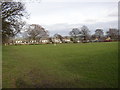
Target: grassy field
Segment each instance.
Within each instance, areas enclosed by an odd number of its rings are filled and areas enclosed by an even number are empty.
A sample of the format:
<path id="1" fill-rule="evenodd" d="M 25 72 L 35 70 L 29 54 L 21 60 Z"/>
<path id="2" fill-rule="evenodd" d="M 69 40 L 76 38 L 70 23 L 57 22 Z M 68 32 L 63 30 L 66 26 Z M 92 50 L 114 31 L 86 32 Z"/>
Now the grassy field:
<path id="1" fill-rule="evenodd" d="M 57 88 L 55 87 L 62 88 L 110 88 L 114 88 L 118 86 L 118 43 L 116 42 L 106 42 L 102 43 L 93 43 L 73 44 L 57 44 L 55 47 L 53 44 L 43 45 L 31 45 L 7 46 L 3 46 L 3 88 L 22 88 L 26 87 L 37 88 Z"/>

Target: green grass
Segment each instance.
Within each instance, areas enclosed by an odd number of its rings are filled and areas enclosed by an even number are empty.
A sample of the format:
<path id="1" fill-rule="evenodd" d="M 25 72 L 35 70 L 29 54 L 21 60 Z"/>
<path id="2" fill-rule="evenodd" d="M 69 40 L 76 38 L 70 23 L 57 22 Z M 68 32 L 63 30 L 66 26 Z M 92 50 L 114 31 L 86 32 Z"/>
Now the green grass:
<path id="1" fill-rule="evenodd" d="M 29 45 L 9 46 L 3 46 L 3 88 L 23 88 L 27 87 L 36 88 L 57 88 L 55 87 L 62 88 L 110 88 L 114 88 L 118 87 L 118 43 L 116 42 L 110 42 L 106 43 L 93 43 L 73 44 L 57 44 L 55 47 L 53 44 L 43 45 Z"/>

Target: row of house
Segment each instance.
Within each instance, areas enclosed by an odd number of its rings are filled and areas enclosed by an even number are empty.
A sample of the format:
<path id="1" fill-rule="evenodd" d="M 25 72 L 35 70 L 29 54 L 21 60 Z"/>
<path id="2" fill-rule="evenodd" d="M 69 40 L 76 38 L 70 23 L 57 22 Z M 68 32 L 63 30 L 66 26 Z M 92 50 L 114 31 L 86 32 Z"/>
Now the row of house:
<path id="1" fill-rule="evenodd" d="M 72 43 L 73 41 L 72 42 L 70 37 L 66 37 L 68 38 L 64 38 L 61 40 L 58 38 L 43 38 L 39 40 L 31 40 L 17 39 L 13 40 L 9 43 L 12 44 L 16 45 L 19 44 L 21 45 L 24 44 L 22 45 L 27 44 L 44 44 L 57 43 Z M 99 40 L 100 39 L 96 38 L 95 39 L 91 41 L 89 40 L 85 41 L 88 42 L 99 42 Z M 110 41 L 111 39 L 112 38 L 108 37 L 104 40 L 106 41 Z M 77 43 L 79 43 L 83 41 L 77 40 Z"/>
<path id="2" fill-rule="evenodd" d="M 39 40 L 29 40 L 21 39 L 17 39 L 11 40 L 10 44 L 43 44 L 56 43 L 71 43 L 72 42 L 70 38 L 71 37 L 66 37 L 68 38 L 63 38 L 62 41 L 58 38 L 43 38 Z"/>

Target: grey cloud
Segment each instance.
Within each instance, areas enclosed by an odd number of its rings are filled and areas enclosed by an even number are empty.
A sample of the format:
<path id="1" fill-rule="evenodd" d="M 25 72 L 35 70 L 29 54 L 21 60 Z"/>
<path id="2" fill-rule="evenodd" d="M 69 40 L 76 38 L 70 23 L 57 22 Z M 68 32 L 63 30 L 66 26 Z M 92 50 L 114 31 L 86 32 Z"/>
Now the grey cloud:
<path id="1" fill-rule="evenodd" d="M 118 12 L 114 12 L 112 13 L 111 13 L 107 16 L 110 17 L 118 17 Z"/>
<path id="2" fill-rule="evenodd" d="M 41 25 L 44 27 L 49 31 L 51 36 L 52 36 L 57 33 L 61 34 L 62 35 L 69 35 L 69 32 L 73 29 L 71 28 L 76 28 L 74 27 L 80 28 L 84 25 L 86 25 L 89 29 L 91 32 L 92 35 L 96 29 L 99 28 L 103 29 L 105 33 L 108 29 L 109 31 L 109 28 L 118 28 L 118 21 L 111 21 L 109 22 L 99 22 L 92 24 L 71 24 L 63 23 L 51 25 Z"/>

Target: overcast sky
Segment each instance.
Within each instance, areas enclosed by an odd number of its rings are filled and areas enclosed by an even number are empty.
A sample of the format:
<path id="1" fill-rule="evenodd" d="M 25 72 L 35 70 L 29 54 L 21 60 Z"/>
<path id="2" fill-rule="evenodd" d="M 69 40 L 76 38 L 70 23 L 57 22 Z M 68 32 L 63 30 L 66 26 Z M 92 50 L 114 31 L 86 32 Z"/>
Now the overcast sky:
<path id="1" fill-rule="evenodd" d="M 39 24 L 44 27 L 44 28 L 50 32 L 50 35 L 55 35 L 53 34 L 58 33 L 62 35 L 68 35 L 69 31 L 73 30 L 71 29 L 74 28 L 79 28 L 83 26 L 81 25 L 86 25 L 90 30 L 92 34 L 95 30 L 95 29 L 100 28 L 104 29 L 104 31 L 108 30 L 108 28 L 117 28 L 118 26 L 118 21 L 117 23 L 118 15 L 118 0 L 89 0 L 89 3 L 88 0 L 36 0 L 36 3 L 35 1 L 30 3 L 26 3 L 26 8 L 28 12 L 29 14 L 30 12 L 30 18 L 26 21 L 30 24 Z"/>

